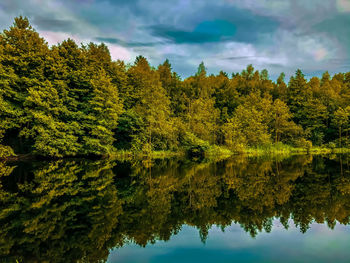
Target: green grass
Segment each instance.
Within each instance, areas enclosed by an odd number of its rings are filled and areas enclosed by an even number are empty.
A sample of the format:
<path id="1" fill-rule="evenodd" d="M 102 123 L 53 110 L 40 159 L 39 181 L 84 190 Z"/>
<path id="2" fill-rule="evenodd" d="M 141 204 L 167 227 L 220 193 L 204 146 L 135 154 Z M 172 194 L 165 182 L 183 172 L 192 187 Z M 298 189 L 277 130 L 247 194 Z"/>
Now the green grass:
<path id="1" fill-rule="evenodd" d="M 321 154 L 344 153 L 350 153 L 350 148 L 328 148 L 325 146 L 316 146 L 309 149 L 291 146 L 280 143 L 262 146 L 242 148 L 238 150 L 234 149 L 229 149 L 223 146 L 211 145 L 209 147 L 204 154 L 204 158 L 211 161 L 216 161 L 226 159 L 234 155 L 245 155 L 253 157 L 268 156 L 287 156 L 297 154 Z M 185 149 L 180 149 L 176 151 L 163 151 L 141 152 L 135 152 L 124 150 L 117 151 L 105 157 L 114 160 L 119 160 L 123 161 L 141 159 L 159 159 L 182 158 L 186 158 L 186 153 Z M 6 155 L 7 158 L 3 158 L 4 160 L 9 159 Z"/>
<path id="2" fill-rule="evenodd" d="M 288 145 L 287 145 L 280 143 L 276 143 L 278 144 L 273 144 L 264 146 L 252 147 L 244 149 L 242 153 L 253 156 L 268 155 L 279 155 L 302 154 L 320 154 L 341 153 L 350 153 L 350 148 L 328 148 L 325 146 L 314 146 L 308 149 L 307 148 L 295 147 Z"/>
<path id="3" fill-rule="evenodd" d="M 299 147 L 295 147 L 280 143 L 262 146 L 254 147 L 249 147 L 236 151 L 233 149 L 229 149 L 223 146 L 211 145 L 205 152 L 205 159 L 214 161 L 215 160 L 221 160 L 226 159 L 234 155 L 245 155 L 253 157 L 256 156 L 287 156 L 297 154 L 320 154 L 343 153 L 350 153 L 350 148 L 328 148 L 324 146 L 315 146 L 308 149 Z M 110 156 L 113 159 L 125 160 L 140 159 L 167 159 L 177 157 L 182 158 L 186 156 L 185 150 L 179 150 L 177 151 L 153 151 L 149 153 L 126 151 L 119 151 Z"/>
<path id="4" fill-rule="evenodd" d="M 221 146 L 213 145 L 214 146 L 210 146 L 209 148 L 205 153 L 205 157 L 206 159 L 215 160 L 225 159 L 230 157 L 235 154 L 234 152 L 225 147 Z"/>
<path id="5" fill-rule="evenodd" d="M 110 155 L 109 158 L 114 159 L 122 160 L 143 159 L 167 159 L 175 157 L 182 157 L 185 155 L 184 151 L 162 151 L 142 152 L 136 152 L 121 150 L 118 151 Z"/>
<path id="6" fill-rule="evenodd" d="M 283 154 L 283 155 L 287 154 L 291 154 L 293 151 L 293 147 L 280 143 L 276 144 L 274 144 L 262 146 L 246 148 L 242 151 L 246 154 L 251 155 L 262 155 L 279 154 Z"/>

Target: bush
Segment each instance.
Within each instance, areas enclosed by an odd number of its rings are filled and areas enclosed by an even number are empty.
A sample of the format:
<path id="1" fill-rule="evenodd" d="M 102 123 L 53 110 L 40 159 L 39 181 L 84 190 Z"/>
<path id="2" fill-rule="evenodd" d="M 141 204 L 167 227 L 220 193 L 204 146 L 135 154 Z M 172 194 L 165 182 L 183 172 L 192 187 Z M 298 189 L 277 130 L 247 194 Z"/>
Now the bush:
<path id="1" fill-rule="evenodd" d="M 209 142 L 203 140 L 198 138 L 193 134 L 188 132 L 183 136 L 182 143 L 186 151 L 186 154 L 191 158 L 197 158 L 202 159 L 205 157 L 205 153 L 210 147 L 210 146 Z"/>
<path id="2" fill-rule="evenodd" d="M 301 148 L 305 149 L 309 152 L 312 147 L 312 142 L 308 140 L 305 139 L 305 138 L 301 138 L 299 139 L 294 142 L 295 146 Z"/>
<path id="3" fill-rule="evenodd" d="M 337 148 L 336 147 L 336 143 L 334 142 L 329 142 L 328 144 L 328 148 L 333 149 Z"/>

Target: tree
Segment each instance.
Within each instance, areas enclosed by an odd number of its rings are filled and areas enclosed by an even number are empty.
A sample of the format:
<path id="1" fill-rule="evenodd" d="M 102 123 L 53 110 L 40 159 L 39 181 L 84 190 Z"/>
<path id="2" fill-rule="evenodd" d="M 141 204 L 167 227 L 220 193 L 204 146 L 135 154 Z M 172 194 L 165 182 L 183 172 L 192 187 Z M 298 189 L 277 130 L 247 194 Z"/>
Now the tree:
<path id="1" fill-rule="evenodd" d="M 290 108 L 290 109 L 294 116 L 294 120 L 295 120 L 297 124 L 302 118 L 303 107 L 303 103 L 309 98 L 310 98 L 312 94 L 308 91 L 307 86 L 307 82 L 304 76 L 304 75 L 300 69 L 299 68 L 296 72 L 295 76 L 292 76 L 288 84 L 288 101 L 287 103 Z"/>
<path id="2" fill-rule="evenodd" d="M 262 145 L 281 142 L 296 145 L 321 145 L 339 139 L 339 145 L 344 146 L 344 133 L 348 138 L 348 106 L 350 102 L 350 73 L 339 73 L 332 76 L 326 71 L 321 78 L 315 77 L 307 80 L 301 70 L 297 70 L 286 86 L 285 74 L 281 73 L 276 82 L 270 81 L 267 69 L 259 71 L 249 64 L 241 73 L 234 73 L 230 76 L 222 71 L 217 75 L 209 75 L 203 61 L 199 65 L 196 73 L 183 80 L 172 68 L 170 61 L 166 60 L 156 68 L 152 67 L 145 57 L 139 55 L 133 64 L 126 64 L 122 61 L 113 61 L 107 45 L 90 43 L 79 45 L 69 38 L 57 45 L 49 47 L 45 40 L 32 28 L 27 18 L 17 17 L 9 29 L 0 34 L 0 149 L 5 155 L 30 154 L 58 158 L 69 156 L 104 156 L 115 152 L 115 148 L 134 151 L 175 150 L 180 146 L 187 147 L 186 139 L 209 148 L 214 144 L 225 144 L 233 148 Z"/>
<path id="3" fill-rule="evenodd" d="M 136 113 L 144 119 L 146 129 L 143 134 L 143 138 L 140 138 L 141 145 L 149 147 L 151 149 L 165 149 L 174 146 L 174 142 L 176 135 L 172 126 L 172 121 L 170 117 L 170 101 L 166 94 L 166 92 L 161 83 L 158 72 L 150 67 L 147 60 L 143 57 L 137 57 L 134 66 L 129 69 L 130 75 L 134 85 L 134 94 L 135 102 L 134 109 Z"/>
<path id="4" fill-rule="evenodd" d="M 13 113 L 11 120 L 12 124 L 6 128 L 5 136 L 5 140 L 13 147 L 16 152 L 22 153 L 29 152 L 33 144 L 34 139 L 31 129 L 33 125 L 32 116 L 28 115 L 25 105 L 25 102 L 29 94 L 29 90 L 41 85 L 45 80 L 45 68 L 47 64 L 47 58 L 49 51 L 48 45 L 30 25 L 28 19 L 23 17 L 17 17 L 12 27 L 8 30 L 4 30 L 0 38 L 1 78 L 2 85 L 1 90 L 2 101 L 7 104 L 6 108 Z"/>
<path id="5" fill-rule="evenodd" d="M 342 109 L 344 108 L 339 108 L 339 109 L 335 111 L 334 116 L 334 120 L 333 118 L 334 125 L 338 127 L 339 131 L 339 146 L 342 147 L 342 129 L 348 129 L 349 120 L 350 112 L 350 108 Z"/>
<path id="6" fill-rule="evenodd" d="M 272 93 L 274 99 L 279 99 L 284 102 L 287 102 L 287 86 L 285 82 L 285 74 L 283 73 L 281 73 L 277 79 L 275 86 L 274 84 L 274 89 Z"/>
<path id="7" fill-rule="evenodd" d="M 6 132 L 18 126 L 16 120 L 19 114 L 15 107 L 11 103 L 5 99 L 5 92 L 9 90 L 9 86 L 10 84 L 8 80 L 12 78 L 8 75 L 14 73 L 10 71 L 6 73 L 1 63 L 0 62 L 0 121 L 1 119 L 0 126 L 0 159 L 8 157 L 14 154 L 12 147 L 2 145 L 2 141 L 6 133 Z M 2 56 L 0 52 L 0 61 L 2 61 Z"/>
<path id="8" fill-rule="evenodd" d="M 166 91 L 166 93 L 170 100 L 170 104 L 171 112 L 174 116 L 183 116 L 187 109 L 187 105 L 188 100 L 180 78 L 176 72 L 172 72 L 171 64 L 167 58 L 164 63 L 158 66 L 157 73 L 158 71 L 159 76 L 162 86 Z"/>
<path id="9" fill-rule="evenodd" d="M 226 134 L 231 137 L 226 138 L 226 141 L 238 140 L 248 146 L 255 146 L 268 144 L 270 141 L 270 136 L 268 132 L 268 128 L 267 123 L 263 122 L 264 117 L 261 111 L 258 111 L 253 105 L 252 107 L 248 104 L 245 104 L 238 106 L 235 112 L 233 118 L 229 119 L 226 128 Z M 234 139 L 233 136 L 237 135 L 243 139 Z M 232 129 L 231 131 L 228 129 Z"/>
<path id="10" fill-rule="evenodd" d="M 221 71 L 218 75 L 214 77 L 213 81 L 214 91 L 213 96 L 215 99 L 215 107 L 221 111 L 221 118 L 224 122 L 228 116 L 232 117 L 232 114 L 239 104 L 239 95 L 233 82 L 233 81 L 228 78 L 227 74 Z M 226 111 L 227 117 L 225 114 Z"/>
<path id="11" fill-rule="evenodd" d="M 218 119 L 219 115 L 219 111 L 214 107 L 214 100 L 209 98 L 200 98 L 195 100 L 191 103 L 188 115 L 189 130 L 201 139 L 214 143 L 215 141 L 215 132 L 217 128 L 216 123 Z"/>
<path id="12" fill-rule="evenodd" d="M 114 140 L 114 130 L 117 126 L 119 117 L 123 111 L 123 107 L 118 94 L 118 89 L 112 84 L 111 80 L 104 71 L 101 69 L 98 73 L 95 78 L 92 78 L 91 83 L 93 90 L 93 96 L 88 103 L 90 106 L 89 118 L 86 127 L 89 128 L 88 136 L 84 136 L 83 139 L 86 154 L 96 153 L 97 154 L 111 154 L 114 150 L 113 146 Z"/>
<path id="13" fill-rule="evenodd" d="M 284 135 L 295 135 L 295 134 L 298 129 L 297 125 L 292 121 L 291 122 L 292 115 L 287 105 L 282 101 L 278 99 L 276 99 L 273 104 L 271 108 L 272 118 L 272 120 L 270 124 L 273 135 L 275 139 L 275 143 L 279 142 L 281 140 L 281 136 Z"/>

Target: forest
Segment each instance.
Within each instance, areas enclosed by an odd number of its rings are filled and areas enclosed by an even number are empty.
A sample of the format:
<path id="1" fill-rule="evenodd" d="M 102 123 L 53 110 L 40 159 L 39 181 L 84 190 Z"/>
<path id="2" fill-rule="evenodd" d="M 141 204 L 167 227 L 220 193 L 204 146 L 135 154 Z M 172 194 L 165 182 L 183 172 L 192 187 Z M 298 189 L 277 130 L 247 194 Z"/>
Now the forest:
<path id="1" fill-rule="evenodd" d="M 119 151 L 140 152 L 146 154 L 156 151 L 166 151 L 173 152 L 186 151 L 196 156 L 212 149 L 221 149 L 232 152 L 242 152 L 253 148 L 274 146 L 310 149 L 315 146 L 329 148 L 346 148 L 350 145 L 348 136 L 350 109 L 350 72 L 331 75 L 326 71 L 321 77 L 306 78 L 301 70 L 297 70 L 288 82 L 282 72 L 275 82 L 270 79 L 267 70 L 258 71 L 250 64 L 242 72 L 229 74 L 222 71 L 216 75 L 208 75 L 202 62 L 193 76 L 183 79 L 173 70 L 168 60 L 157 67 L 152 67 L 144 56 L 138 56 L 133 64 L 112 60 L 108 47 L 104 44 L 91 43 L 80 46 L 70 38 L 52 47 L 38 34 L 25 17 L 17 17 L 11 27 L 0 34 L 0 158 L 23 154 L 55 158 L 74 156 L 111 156 Z"/>

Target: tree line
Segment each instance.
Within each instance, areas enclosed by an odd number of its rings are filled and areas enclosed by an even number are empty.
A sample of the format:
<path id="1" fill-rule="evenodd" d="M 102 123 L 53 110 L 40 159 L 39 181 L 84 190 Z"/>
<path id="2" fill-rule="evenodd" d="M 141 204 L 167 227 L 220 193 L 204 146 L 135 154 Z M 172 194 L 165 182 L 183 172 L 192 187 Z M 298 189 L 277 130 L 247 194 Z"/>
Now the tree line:
<path id="1" fill-rule="evenodd" d="M 234 73 L 230 76 L 222 71 L 216 75 L 208 75 L 204 64 L 200 64 L 195 74 L 183 80 L 172 68 L 168 59 L 156 68 L 151 66 L 145 57 L 139 55 L 133 64 L 127 64 L 122 61 L 112 61 L 108 47 L 104 44 L 90 44 L 78 46 L 71 38 L 51 47 L 32 27 L 27 18 L 17 16 L 13 25 L 0 35 L 0 150 L 2 156 L 15 153 L 22 154 L 28 153 L 51 157 L 100 155 L 108 155 L 118 150 L 149 152 L 156 150 L 176 151 L 182 148 L 223 146 L 235 151 L 241 151 L 246 148 L 281 143 L 297 147 L 305 147 L 325 145 L 332 147 L 345 147 L 349 145 L 348 138 L 350 107 L 350 72 L 331 75 L 327 71 L 319 78 L 306 79 L 301 70 L 297 70 L 287 83 L 283 72 L 274 82 L 270 79 L 267 70 L 257 71 L 251 64 L 240 73 Z"/>

